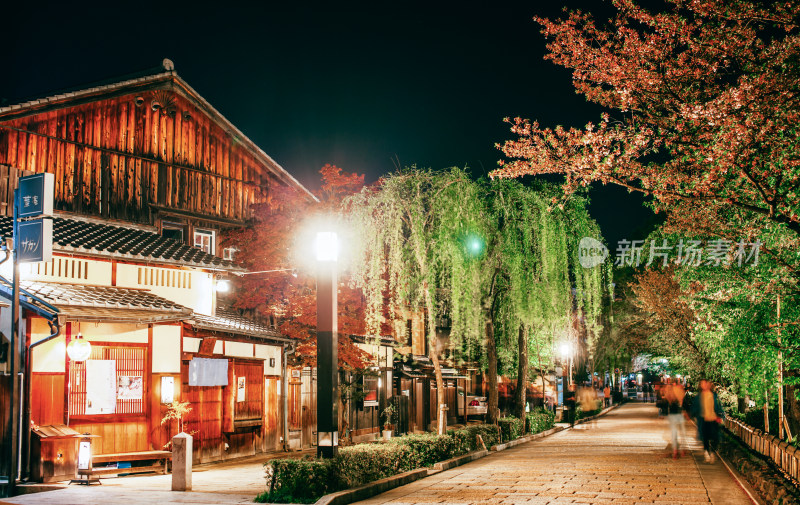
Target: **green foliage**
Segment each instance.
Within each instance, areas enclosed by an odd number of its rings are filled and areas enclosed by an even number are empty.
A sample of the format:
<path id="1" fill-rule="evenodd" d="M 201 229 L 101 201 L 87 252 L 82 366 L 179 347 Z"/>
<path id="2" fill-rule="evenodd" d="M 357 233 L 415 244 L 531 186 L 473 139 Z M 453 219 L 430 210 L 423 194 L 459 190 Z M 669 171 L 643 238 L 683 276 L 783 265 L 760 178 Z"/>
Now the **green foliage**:
<path id="1" fill-rule="evenodd" d="M 498 419 L 502 442 L 506 442 L 518 438 L 523 435 L 523 423 L 519 418 L 513 417 L 505 417 Z"/>
<path id="2" fill-rule="evenodd" d="M 256 498 L 256 502 L 291 503 L 313 503 L 320 497 L 335 490 L 335 469 L 333 460 L 315 459 L 276 459 L 265 462 L 267 485 L 267 491 Z"/>
<path id="3" fill-rule="evenodd" d="M 425 306 L 430 321 L 446 315 L 451 323 L 449 345 L 456 360 L 486 362 L 484 350 L 486 319 L 493 320 L 501 371 L 513 371 L 517 358 L 517 335 L 521 324 L 526 326 L 535 351 L 531 356 L 540 367 L 550 365 L 554 334 L 569 328 L 572 309 L 576 305 L 589 333 L 589 341 L 601 328 L 599 317 L 604 288 L 609 281 L 609 270 L 602 267 L 584 269 L 579 263 L 578 241 L 584 236 L 600 239 L 599 229 L 586 210 L 586 200 L 578 196 L 559 208 L 551 205 L 560 190 L 544 183 L 529 187 L 513 180 L 474 181 L 462 170 L 455 168 L 442 171 L 423 170 L 412 167 L 385 177 L 377 189 L 371 188 L 347 200 L 352 228 L 360 231 L 358 253 L 352 264 L 356 284 L 364 290 L 367 306 L 367 333 L 379 334 L 386 314 L 396 335 L 404 332 L 403 310 Z M 428 339 L 433 343 L 433 324 Z"/>
<path id="4" fill-rule="evenodd" d="M 494 445 L 498 444 L 500 439 L 499 430 L 497 426 L 488 424 L 482 424 L 478 425 L 471 425 L 455 430 L 448 430 L 449 435 L 453 434 L 466 437 L 468 445 L 470 451 L 483 449 L 478 441 L 477 436 L 480 435 L 487 449 L 491 448 Z"/>
<path id="5" fill-rule="evenodd" d="M 555 415 L 549 410 L 538 408 L 526 415 L 527 420 L 526 431 L 528 433 L 539 433 L 553 428 L 555 424 Z"/>
<path id="6" fill-rule="evenodd" d="M 338 489 L 344 489 L 355 487 L 416 468 L 411 461 L 411 448 L 402 444 L 382 444 L 360 444 L 353 446 L 341 448 L 334 464 Z"/>
<path id="7" fill-rule="evenodd" d="M 401 445 L 407 447 L 410 452 L 407 458 L 411 468 L 429 467 L 436 463 L 462 454 L 470 450 L 465 445 L 466 436 L 462 439 L 448 435 L 426 434 L 413 434 L 390 439 L 386 444 L 397 445 Z"/>
<path id="8" fill-rule="evenodd" d="M 579 405 L 576 409 L 576 419 L 583 419 L 598 414 L 602 411 L 602 408 L 598 408 L 587 411 L 584 411 Z"/>

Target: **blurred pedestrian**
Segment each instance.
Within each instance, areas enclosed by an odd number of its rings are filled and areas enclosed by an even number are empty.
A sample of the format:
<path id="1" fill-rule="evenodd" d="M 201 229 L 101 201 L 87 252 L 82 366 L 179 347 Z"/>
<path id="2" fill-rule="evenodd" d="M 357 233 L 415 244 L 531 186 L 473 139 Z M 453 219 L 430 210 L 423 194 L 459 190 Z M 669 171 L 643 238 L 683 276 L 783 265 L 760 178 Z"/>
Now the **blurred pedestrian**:
<path id="1" fill-rule="evenodd" d="M 666 405 L 667 417 L 670 427 L 673 459 L 677 459 L 680 454 L 685 454 L 686 438 L 683 403 L 685 396 L 685 392 L 682 385 L 678 383 L 669 383 L 662 388 L 663 398 Z"/>
<path id="2" fill-rule="evenodd" d="M 719 444 L 719 427 L 724 417 L 724 412 L 714 389 L 714 384 L 703 378 L 700 382 L 700 392 L 693 404 L 693 415 L 697 421 L 700 433 L 702 438 L 704 450 L 704 459 L 706 463 L 713 463 L 715 460 L 714 452 Z"/>
<path id="3" fill-rule="evenodd" d="M 593 414 L 597 409 L 597 394 L 593 388 L 583 387 L 578 392 L 578 402 L 581 409 L 584 414 Z M 597 421 L 593 420 L 589 422 L 588 426 L 591 427 L 595 425 Z"/>
<path id="4" fill-rule="evenodd" d="M 606 385 L 603 391 L 604 401 L 604 406 L 607 407 L 611 406 L 611 389 L 609 385 Z"/>
<path id="5" fill-rule="evenodd" d="M 576 412 L 576 389 L 574 384 L 570 384 L 567 390 L 564 395 L 564 405 L 566 409 L 567 419 L 566 421 L 570 423 L 571 426 L 574 426 L 575 422 Z"/>

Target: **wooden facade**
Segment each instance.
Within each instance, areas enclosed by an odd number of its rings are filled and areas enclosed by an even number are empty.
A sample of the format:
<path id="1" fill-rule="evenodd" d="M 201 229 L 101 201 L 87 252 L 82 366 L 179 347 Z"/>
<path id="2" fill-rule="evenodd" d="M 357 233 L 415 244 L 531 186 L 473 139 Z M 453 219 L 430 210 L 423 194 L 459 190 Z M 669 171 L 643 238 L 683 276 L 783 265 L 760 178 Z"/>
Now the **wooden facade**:
<path id="1" fill-rule="evenodd" d="M 159 214 L 170 212 L 232 224 L 242 223 L 248 218 L 251 204 L 269 199 L 270 187 L 277 183 L 291 184 L 308 193 L 278 165 L 242 135 L 176 75 L 168 73 L 144 83 L 123 85 L 18 109 L 0 109 L 0 163 L 36 173 L 49 172 L 55 174 L 55 208 L 66 212 L 154 225 Z"/>
<path id="2" fill-rule="evenodd" d="M 12 216 L 13 192 L 19 176 L 34 173 L 53 173 L 55 182 L 54 208 L 60 217 L 95 218 L 87 221 L 120 224 L 161 234 L 167 223 L 171 230 L 183 229 L 182 240 L 193 246 L 193 228 L 216 232 L 247 223 L 253 204 L 267 201 L 276 185 L 291 187 L 310 200 L 314 196 L 184 82 L 166 63 L 163 70 L 156 74 L 0 108 L 0 216 Z M 66 360 L 54 370 L 31 370 L 31 420 L 38 425 L 66 424 L 80 432 L 98 435 L 93 441 L 93 454 L 111 455 L 164 449 L 178 430 L 177 422 L 160 423 L 169 406 L 161 402 L 161 379 L 172 377 L 176 400 L 189 402 L 191 408 L 183 428 L 194 435 L 194 462 L 201 463 L 282 450 L 284 430 L 280 368 L 284 363 L 278 356 L 276 368 L 263 356 L 257 356 L 257 348 L 271 348 L 279 357 L 283 343 L 262 339 L 271 332 L 253 333 L 219 330 L 199 330 L 175 320 L 162 324 L 175 327 L 180 346 L 163 348 L 153 333 L 161 323 L 137 323 L 137 331 L 122 337 L 113 334 L 112 325 L 107 326 L 111 338 L 93 337 L 91 359 L 115 362 L 116 377 L 142 377 L 142 399 L 118 399 L 113 414 L 87 414 L 86 365 Z M 86 257 L 70 249 L 69 258 L 112 263 L 110 278 L 96 285 L 118 287 L 117 265 L 134 263 L 163 275 L 151 288 L 178 304 L 188 306 L 180 287 L 211 300 L 209 309 L 188 308 L 213 317 L 216 310 L 216 294 L 209 288 L 220 269 L 233 268 L 230 264 L 175 265 L 177 258 L 119 259 L 111 252 L 86 251 Z M 188 363 L 194 356 L 229 360 L 230 383 L 223 387 L 189 386 Z M 185 339 L 217 340 L 238 345 L 251 344 L 252 356 L 243 358 L 211 349 L 183 352 Z M 153 371 L 160 353 L 176 353 L 175 369 Z M 72 326 L 81 319 L 72 319 L 64 324 L 58 345 L 66 345 L 79 331 Z M 7 412 L 8 377 L 0 374 L 0 410 Z M 56 279 L 52 265 L 49 277 L 45 263 L 42 282 L 80 282 L 73 279 Z M 246 399 L 236 398 L 236 387 L 240 377 L 245 380 Z M 205 288 L 191 284 L 193 271 L 196 279 L 210 278 Z M 167 279 L 189 279 L 189 286 L 164 282 L 165 271 Z M 6 415 L 0 417 L 0 431 L 7 440 Z M 220 256 L 213 246 L 204 253 Z M 308 446 L 314 428 L 308 425 Z M 171 260 L 167 268 L 159 260 Z M 28 323 L 36 317 L 26 313 Z M 0 474 L 7 474 L 0 461 Z"/>

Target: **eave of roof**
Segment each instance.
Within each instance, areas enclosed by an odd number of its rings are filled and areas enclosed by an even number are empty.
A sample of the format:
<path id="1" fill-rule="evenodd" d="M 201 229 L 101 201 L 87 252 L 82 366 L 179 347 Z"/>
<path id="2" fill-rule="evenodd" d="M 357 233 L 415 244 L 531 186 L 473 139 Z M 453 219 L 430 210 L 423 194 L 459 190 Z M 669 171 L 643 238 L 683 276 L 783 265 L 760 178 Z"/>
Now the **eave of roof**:
<path id="1" fill-rule="evenodd" d="M 173 91 L 177 90 L 203 110 L 219 125 L 230 133 L 234 140 L 241 143 L 277 177 L 302 192 L 313 201 L 318 202 L 318 198 L 233 124 L 196 91 L 173 70 L 168 70 L 157 74 L 125 80 L 116 83 L 48 96 L 0 108 L 0 122 L 48 110 L 66 107 L 74 104 L 74 102 L 111 94 L 119 95 L 139 89 L 146 90 L 159 87 L 161 83 L 174 83 Z"/>
<path id="2" fill-rule="evenodd" d="M 163 237 L 151 231 L 136 227 L 107 224 L 93 220 L 70 217 L 54 216 L 54 252 L 106 258 L 123 259 L 150 264 L 159 264 L 196 267 L 211 270 L 219 270 L 237 272 L 246 270 L 232 262 L 207 253 L 190 245 Z M 11 234 L 12 220 L 8 217 L 0 217 L 0 239 Z"/>
<path id="3" fill-rule="evenodd" d="M 217 314 L 212 316 L 195 313 L 188 322 L 195 328 L 199 329 L 229 333 L 259 338 L 279 342 L 293 342 L 294 340 L 282 336 L 276 331 L 255 320 L 249 319 L 232 312 L 218 309 Z"/>

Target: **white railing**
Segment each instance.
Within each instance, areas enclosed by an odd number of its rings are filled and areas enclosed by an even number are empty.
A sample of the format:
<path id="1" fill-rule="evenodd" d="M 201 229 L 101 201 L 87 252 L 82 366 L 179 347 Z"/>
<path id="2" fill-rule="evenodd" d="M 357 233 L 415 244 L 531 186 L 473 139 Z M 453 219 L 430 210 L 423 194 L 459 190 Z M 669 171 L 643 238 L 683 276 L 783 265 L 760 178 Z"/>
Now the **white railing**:
<path id="1" fill-rule="evenodd" d="M 798 448 L 767 433 L 743 423 L 737 419 L 726 418 L 724 422 L 725 427 L 753 450 L 769 458 L 792 479 L 796 482 L 800 481 L 800 452 Z"/>

